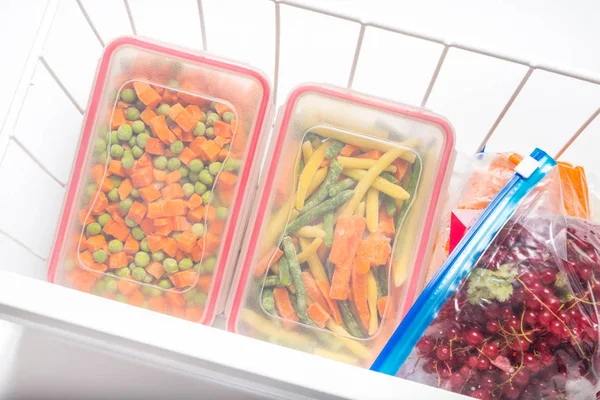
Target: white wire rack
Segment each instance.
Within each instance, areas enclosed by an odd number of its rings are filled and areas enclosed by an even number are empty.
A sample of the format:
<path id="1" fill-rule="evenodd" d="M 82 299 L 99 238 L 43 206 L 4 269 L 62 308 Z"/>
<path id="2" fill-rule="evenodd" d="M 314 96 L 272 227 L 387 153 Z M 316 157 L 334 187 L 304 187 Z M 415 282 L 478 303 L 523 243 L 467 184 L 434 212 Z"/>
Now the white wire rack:
<path id="1" fill-rule="evenodd" d="M 459 52 L 510 65 L 512 78 L 500 83 L 502 94 L 497 96 L 476 129 L 463 129 L 459 122 L 468 112 L 458 104 L 449 110 L 460 110 L 461 116 L 445 115 L 456 124 L 459 141 L 469 137 L 462 145 L 461 151 L 474 152 L 489 146 L 496 150 L 529 151 L 513 142 L 523 132 L 512 132 L 498 143 L 499 129 L 530 89 L 540 90 L 540 83 L 535 76 L 547 74 L 561 82 L 558 91 L 570 85 L 576 86 L 575 96 L 584 105 L 568 115 L 556 115 L 554 108 L 531 110 L 537 117 L 546 112 L 556 123 L 560 134 L 532 133 L 533 140 L 549 146 L 556 157 L 570 157 L 573 162 L 587 162 L 588 171 L 599 166 L 595 156 L 582 157 L 586 147 L 599 142 L 589 130 L 600 112 L 600 76 L 512 56 L 397 27 L 359 19 L 347 13 L 332 10 L 332 6 L 314 7 L 297 0 L 238 0 L 236 4 L 246 10 L 257 9 L 261 17 L 245 26 L 258 25 L 265 43 L 252 47 L 254 33 L 241 28 L 233 33 L 242 51 L 229 52 L 222 44 L 224 38 L 213 32 L 216 9 L 228 7 L 230 0 L 180 0 L 169 2 L 169 8 L 149 7 L 155 3 L 166 5 L 161 2 L 130 0 L 36 0 L 25 13 L 15 13 L 15 24 L 31 24 L 29 41 L 23 44 L 28 50 L 19 66 L 11 72 L 14 78 L 8 88 L 11 99 L 5 115 L 0 112 L 0 270 L 40 279 L 45 279 L 45 264 L 69 175 L 96 63 L 102 48 L 111 37 L 126 34 L 149 36 L 157 20 L 172 18 L 175 14 L 181 21 L 156 34 L 157 39 L 167 42 L 186 37 L 178 44 L 260 64 L 271 77 L 277 104 L 282 103 L 285 93 L 293 83 L 302 83 L 306 78 L 366 90 L 364 68 L 373 49 L 366 43 L 373 32 L 382 32 L 395 40 L 410 40 L 419 51 L 427 52 L 428 64 L 413 67 L 420 76 L 410 98 L 383 93 L 394 100 L 404 100 L 445 114 L 438 97 L 448 91 L 450 78 L 444 75 L 452 70 L 453 55 Z M 341 70 L 322 76 L 317 73 L 296 75 L 289 70 L 290 43 L 284 31 L 291 29 L 297 12 L 310 19 L 315 18 L 322 23 L 343 25 L 338 33 L 333 29 L 324 33 L 336 36 L 327 49 L 345 51 L 344 55 L 326 61 L 335 63 Z M 262 58 L 246 57 L 250 52 L 262 54 Z M 307 54 L 306 68 L 313 62 Z M 408 75 L 401 84 L 414 80 Z"/>

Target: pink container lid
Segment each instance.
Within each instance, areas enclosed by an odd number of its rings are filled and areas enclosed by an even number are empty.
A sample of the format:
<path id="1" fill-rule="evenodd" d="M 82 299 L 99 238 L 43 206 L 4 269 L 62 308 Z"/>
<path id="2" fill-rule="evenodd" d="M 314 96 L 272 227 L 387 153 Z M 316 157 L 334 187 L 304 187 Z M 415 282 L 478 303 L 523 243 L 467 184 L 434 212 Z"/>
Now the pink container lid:
<path id="1" fill-rule="evenodd" d="M 252 200 L 260 166 L 253 162 L 270 122 L 271 88 L 265 75 L 252 68 L 204 54 L 180 49 L 133 37 L 124 37 L 115 40 L 107 45 L 101 58 L 85 119 L 72 174 L 67 191 L 48 268 L 48 281 L 74 287 L 68 277 L 69 271 L 80 270 L 87 276 L 94 276 L 97 282 L 104 279 L 126 280 L 138 285 L 144 294 L 146 303 L 153 295 L 146 287 L 156 291 L 180 294 L 193 290 L 201 291 L 199 283 L 205 256 L 210 253 L 207 242 L 199 240 L 194 247 L 202 246 L 196 267 L 197 273 L 193 286 L 180 289 L 159 287 L 155 283 L 137 282 L 129 276 L 124 278 L 95 272 L 82 262 L 81 253 L 69 261 L 67 252 L 75 250 L 69 241 L 79 236 L 77 245 L 79 250 L 86 246 L 84 229 L 78 221 L 79 202 L 85 195 L 83 187 L 90 176 L 94 155 L 94 145 L 101 130 L 114 123 L 120 105 L 116 96 L 136 82 L 148 85 L 163 96 L 161 102 L 166 102 L 165 94 L 169 93 L 174 102 L 195 107 L 194 123 L 203 119 L 209 125 L 206 117 L 209 113 L 221 110 L 220 120 L 228 110 L 233 117 L 226 125 L 231 131 L 230 146 L 222 161 L 225 166 L 230 159 L 237 157 L 236 180 L 228 201 L 227 214 L 221 230 L 212 277 L 204 305 L 192 304 L 195 308 L 204 309 L 199 319 L 198 313 L 186 315 L 187 305 L 182 307 L 185 313 L 168 310 L 163 312 L 207 324 L 213 321 L 221 289 L 225 286 L 242 237 L 249 204 Z M 201 221 L 206 231 L 210 231 L 216 222 L 207 222 L 209 206 L 226 202 L 221 197 L 209 200 Z M 199 136 L 190 131 L 182 130 L 180 122 L 167 119 L 169 129 L 177 134 Z M 214 177 L 214 186 L 218 185 L 224 171 L 224 165 Z M 105 178 L 112 157 L 108 153 L 105 157 Z M 194 142 L 182 135 L 181 139 L 186 149 Z M 146 129 L 151 137 L 157 136 L 147 123 Z M 101 193 L 99 187 L 93 202 L 97 201 Z M 104 296 L 114 298 L 110 293 L 95 293 Z M 161 278 L 170 279 L 171 275 L 165 272 Z M 183 200 L 187 211 L 191 203 Z M 111 137 L 110 130 L 104 136 Z M 93 217 L 89 211 L 86 218 Z"/>

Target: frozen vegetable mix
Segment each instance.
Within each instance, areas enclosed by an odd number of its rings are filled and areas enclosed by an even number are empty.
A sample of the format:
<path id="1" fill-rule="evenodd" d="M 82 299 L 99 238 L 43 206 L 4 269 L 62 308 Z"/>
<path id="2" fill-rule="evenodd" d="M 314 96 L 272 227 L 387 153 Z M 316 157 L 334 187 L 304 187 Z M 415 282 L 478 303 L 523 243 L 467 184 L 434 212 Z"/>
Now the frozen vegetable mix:
<path id="1" fill-rule="evenodd" d="M 237 243 L 235 226 L 246 218 L 241 207 L 253 175 L 245 162 L 247 155 L 255 151 L 263 122 L 260 109 L 268 104 L 268 86 L 260 86 L 259 74 L 242 77 L 243 68 L 131 38 L 124 38 L 110 44 L 103 59 L 84 129 L 84 134 L 49 274 L 49 279 L 79 290 L 196 322 L 210 320 L 214 314 L 218 289 L 222 285 L 229 254 Z"/>

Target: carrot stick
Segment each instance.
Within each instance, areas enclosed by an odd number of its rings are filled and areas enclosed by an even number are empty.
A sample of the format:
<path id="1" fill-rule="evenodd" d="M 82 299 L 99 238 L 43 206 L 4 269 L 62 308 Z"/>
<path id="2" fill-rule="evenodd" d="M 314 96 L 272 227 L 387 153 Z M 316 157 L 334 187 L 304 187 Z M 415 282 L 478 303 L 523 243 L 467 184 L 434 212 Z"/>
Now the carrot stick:
<path id="1" fill-rule="evenodd" d="M 364 327 L 367 329 L 369 328 L 369 324 L 370 316 L 367 299 L 367 274 L 359 274 L 355 268 L 353 268 L 351 284 L 352 286 L 352 292 L 353 298 L 359 318 Z"/>
<path id="2" fill-rule="evenodd" d="M 329 308 L 332 312 L 333 317 L 337 324 L 342 324 L 342 315 L 336 300 L 332 300 L 329 296 L 330 288 L 329 282 L 321 280 L 316 280 L 316 284 L 321 292 L 327 303 Z"/>
<path id="3" fill-rule="evenodd" d="M 304 271 L 301 275 L 308 297 L 313 301 L 319 304 L 326 313 L 331 314 L 332 311 L 317 285 L 315 280 L 310 272 Z"/>
<path id="4" fill-rule="evenodd" d="M 323 328 L 325 327 L 327 323 L 331 318 L 330 316 L 323 308 L 319 303 L 312 303 L 307 309 L 308 315 L 318 327 Z"/>
<path id="5" fill-rule="evenodd" d="M 277 287 L 273 289 L 274 300 L 276 308 L 280 316 L 286 320 L 297 322 L 299 321 L 297 314 L 292 305 L 287 289 L 282 287 Z"/>

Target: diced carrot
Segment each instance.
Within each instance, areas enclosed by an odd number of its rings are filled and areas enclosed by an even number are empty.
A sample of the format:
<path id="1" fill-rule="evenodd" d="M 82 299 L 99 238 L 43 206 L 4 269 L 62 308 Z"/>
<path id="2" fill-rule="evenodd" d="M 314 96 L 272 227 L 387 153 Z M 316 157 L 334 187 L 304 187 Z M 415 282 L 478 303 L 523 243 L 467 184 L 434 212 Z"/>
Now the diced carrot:
<path id="1" fill-rule="evenodd" d="M 348 296 L 349 283 L 352 272 L 355 255 L 363 235 L 366 226 L 366 222 L 365 218 L 357 216 L 340 216 L 336 224 L 336 229 L 334 235 L 334 241 L 330 253 L 329 260 L 335 264 L 335 269 L 330 290 L 330 298 L 337 300 L 346 300 Z"/>
<path id="2" fill-rule="evenodd" d="M 154 179 L 153 172 L 153 168 L 149 167 L 145 167 L 138 170 L 133 174 L 131 176 L 131 180 L 135 188 L 139 188 L 148 186 L 152 183 Z"/>
<path id="3" fill-rule="evenodd" d="M 143 103 L 150 108 L 154 108 L 160 103 L 161 99 L 160 95 L 148 84 L 144 82 L 136 81 L 133 85 L 138 98 Z"/>
<path id="4" fill-rule="evenodd" d="M 410 165 L 410 163 L 404 160 L 398 158 L 394 161 L 392 165 L 396 167 L 396 173 L 395 171 L 394 176 L 400 183 L 404 178 Z"/>
<path id="5" fill-rule="evenodd" d="M 194 193 L 187 201 L 187 205 L 191 211 L 201 206 L 203 202 L 202 197 L 200 196 L 196 193 Z"/>
<path id="6" fill-rule="evenodd" d="M 206 208 L 202 206 L 199 206 L 189 211 L 187 216 L 190 221 L 193 222 L 200 222 L 205 218 L 206 212 Z"/>
<path id="7" fill-rule="evenodd" d="M 277 246 L 268 251 L 261 259 L 257 264 L 254 271 L 254 276 L 258 278 L 264 276 L 265 272 L 270 269 L 272 265 L 276 263 L 279 260 L 283 253 Z"/>
<path id="8" fill-rule="evenodd" d="M 354 304 L 355 304 L 357 313 L 364 327 L 368 329 L 370 316 L 367 300 L 367 278 L 368 274 L 362 274 L 358 273 L 357 269 L 353 268 L 351 283 L 352 287 L 352 292 Z"/>
<path id="9" fill-rule="evenodd" d="M 182 295 L 183 294 L 172 292 L 166 291 L 164 295 L 168 303 L 172 306 L 178 307 L 182 307 L 186 305 L 185 300 Z"/>
<path id="10" fill-rule="evenodd" d="M 342 317 L 337 301 L 333 300 L 329 297 L 330 287 L 329 282 L 321 280 L 316 280 L 316 284 L 327 303 L 334 319 L 338 324 L 342 324 Z"/>
<path id="11" fill-rule="evenodd" d="M 171 130 L 175 135 L 178 139 L 182 140 L 183 138 L 183 133 L 182 129 L 178 126 L 173 126 L 171 129 Z"/>
<path id="12" fill-rule="evenodd" d="M 183 190 L 181 185 L 177 183 L 173 183 L 169 185 L 164 187 L 161 191 L 162 196 L 165 200 L 178 199 L 182 199 L 184 196 Z"/>
<path id="13" fill-rule="evenodd" d="M 93 253 L 94 252 L 100 249 L 103 249 L 106 245 L 107 244 L 104 236 L 102 235 L 97 235 L 89 238 L 86 242 L 86 246 L 89 251 Z"/>
<path id="14" fill-rule="evenodd" d="M 147 108 L 143 109 L 145 110 L 140 114 L 140 118 L 146 125 L 150 125 L 150 121 L 155 117 L 157 116 L 152 109 L 147 107 Z"/>
<path id="15" fill-rule="evenodd" d="M 133 188 L 130 180 L 128 179 L 124 179 L 126 180 L 123 180 L 118 190 L 120 200 L 123 200 L 128 197 L 131 192 L 132 188 Z"/>
<path id="16" fill-rule="evenodd" d="M 146 147 L 145 149 L 147 153 L 154 155 L 163 155 L 164 153 L 164 143 L 160 140 L 156 138 L 152 137 L 150 137 L 147 141 Z"/>
<path id="17" fill-rule="evenodd" d="M 177 231 L 184 231 L 189 230 L 191 226 L 187 220 L 184 216 L 176 216 L 171 218 L 172 223 L 171 221 L 172 230 Z"/>
<path id="18" fill-rule="evenodd" d="M 104 175 L 105 165 L 101 164 L 98 164 L 91 168 L 91 175 L 94 181 L 98 182 L 102 179 Z"/>
<path id="19" fill-rule="evenodd" d="M 166 178 L 167 173 L 165 171 L 157 169 L 154 169 L 153 172 L 154 180 L 160 182 L 164 182 Z"/>
<path id="20" fill-rule="evenodd" d="M 395 235 L 395 227 L 393 217 L 387 213 L 386 207 L 381 207 L 379 213 L 378 232 L 382 234 L 391 238 Z M 386 200 L 387 201 L 390 199 Z"/>
<path id="21" fill-rule="evenodd" d="M 191 259 L 195 262 L 199 262 L 202 258 L 203 252 L 203 247 L 196 245 L 189 254 Z"/>
<path id="22" fill-rule="evenodd" d="M 162 277 L 165 271 L 163 265 L 159 262 L 153 261 L 155 262 L 152 262 L 145 268 L 146 272 L 153 276 L 156 280 Z"/>
<path id="23" fill-rule="evenodd" d="M 393 311 L 392 307 L 387 307 L 388 300 L 388 296 L 383 296 L 378 300 L 377 305 L 378 312 L 381 318 L 393 318 Z"/>
<path id="24" fill-rule="evenodd" d="M 316 325 L 321 328 L 324 328 L 331 317 L 322 306 L 318 303 L 313 303 L 307 307 L 307 311 L 309 316 Z"/>
<path id="25" fill-rule="evenodd" d="M 184 107 L 179 103 L 178 103 L 171 106 L 167 113 L 170 118 L 174 121 L 175 121 L 181 112 L 184 111 Z"/>
<path id="26" fill-rule="evenodd" d="M 148 206 L 147 214 L 147 218 L 154 219 L 158 218 L 163 217 L 165 216 L 164 211 L 164 202 L 162 201 L 156 201 L 158 202 L 149 203 Z"/>
<path id="27" fill-rule="evenodd" d="M 177 170 L 173 171 L 166 175 L 165 182 L 168 186 L 181 180 L 181 173 L 178 171 L 180 170 Z"/>
<path id="28" fill-rule="evenodd" d="M 216 136 L 213 140 L 215 144 L 221 148 L 221 149 L 230 142 L 230 139 L 227 139 L 220 136 Z"/>
<path id="29" fill-rule="evenodd" d="M 196 105 L 189 105 L 184 108 L 192 115 L 192 117 L 195 119 L 199 121 L 199 120 L 203 120 L 205 115 L 203 111 Z"/>
<path id="30" fill-rule="evenodd" d="M 184 142 L 191 142 L 193 141 L 195 136 L 194 135 L 192 132 L 182 132 L 182 135 L 181 140 Z"/>
<path id="31" fill-rule="evenodd" d="M 81 266 L 86 267 L 90 267 L 94 262 L 93 256 L 90 251 L 84 251 L 84 252 L 79 254 L 80 267 Z"/>
<path id="32" fill-rule="evenodd" d="M 154 233 L 154 227 L 152 219 L 146 218 L 139 225 L 142 230 L 146 236 L 150 235 Z"/>
<path id="33" fill-rule="evenodd" d="M 152 164 L 152 159 L 150 155 L 146 152 L 136 161 L 135 166 L 139 169 L 145 167 L 151 166 Z"/>
<path id="34" fill-rule="evenodd" d="M 210 275 L 203 275 L 198 277 L 197 286 L 201 291 L 207 293 L 210 291 L 210 287 L 212 282 L 212 276 Z"/>
<path id="35" fill-rule="evenodd" d="M 221 161 L 225 161 L 229 155 L 229 151 L 225 149 L 223 149 L 219 152 L 218 156 L 218 160 Z"/>
<path id="36" fill-rule="evenodd" d="M 153 185 L 151 185 L 144 188 L 139 189 L 139 192 L 143 200 L 147 203 L 151 203 L 161 197 L 160 191 Z"/>
<path id="37" fill-rule="evenodd" d="M 100 192 L 97 197 L 93 205 L 92 210 L 92 214 L 96 215 L 100 214 L 105 210 L 108 205 L 108 200 L 104 192 Z"/>
<path id="38" fill-rule="evenodd" d="M 74 288 L 80 291 L 90 293 L 94 287 L 96 282 L 98 278 L 92 274 L 80 274 L 74 282 Z"/>
<path id="39" fill-rule="evenodd" d="M 138 307 L 142 305 L 143 304 L 145 300 L 145 296 L 138 290 L 137 290 L 132 293 L 129 294 L 127 302 L 130 305 Z"/>
<path id="40" fill-rule="evenodd" d="M 164 297 L 158 296 L 154 296 L 156 297 L 151 297 L 148 301 L 148 305 L 151 310 L 157 312 L 163 313 L 167 313 L 168 309 L 168 305 L 167 302 Z"/>
<path id="41" fill-rule="evenodd" d="M 208 140 L 203 136 L 199 136 L 194 139 L 190 145 L 190 150 L 192 150 L 195 154 L 199 154 L 200 150 L 201 152 L 201 146 Z"/>
<path id="42" fill-rule="evenodd" d="M 179 307 L 171 306 L 170 311 L 170 315 L 176 318 L 185 319 L 186 319 L 186 308 L 184 307 Z"/>
<path id="43" fill-rule="evenodd" d="M 196 244 L 198 239 L 196 235 L 191 232 L 183 231 L 177 240 L 178 244 L 178 247 L 182 250 L 187 253 L 191 252 L 193 248 Z"/>
<path id="44" fill-rule="evenodd" d="M 164 115 L 161 114 L 152 119 L 151 122 L 150 127 L 153 133 L 166 144 L 170 144 L 178 140 L 174 133 L 169 129 Z"/>
<path id="45" fill-rule="evenodd" d="M 162 102 L 169 104 L 171 104 L 177 101 L 178 98 L 176 92 L 169 90 L 164 90 L 162 94 Z"/>
<path id="46" fill-rule="evenodd" d="M 328 314 L 333 313 L 317 285 L 315 280 L 309 271 L 302 272 L 302 277 L 308 297 L 313 301 L 319 304 Z"/>
<path id="47" fill-rule="evenodd" d="M 233 135 L 231 128 L 231 125 L 223 121 L 217 120 L 216 120 L 213 127 L 215 136 L 221 137 L 224 139 L 231 139 Z"/>
<path id="48" fill-rule="evenodd" d="M 95 221 L 93 217 L 89 215 L 89 211 L 87 208 L 83 208 L 78 212 L 78 216 L 80 224 L 83 226 L 85 226 Z"/>
<path id="49" fill-rule="evenodd" d="M 220 188 L 219 197 L 224 206 L 228 207 L 229 206 L 233 203 L 234 193 L 234 189 L 224 189 Z"/>
<path id="50" fill-rule="evenodd" d="M 122 109 L 115 109 L 114 112 L 111 124 L 111 128 L 114 129 L 118 129 L 121 125 L 125 123 L 126 121 L 124 113 Z"/>
<path id="51" fill-rule="evenodd" d="M 174 286 L 178 288 L 182 288 L 186 287 L 193 286 L 196 280 L 197 272 L 192 269 L 183 271 L 168 275 Z"/>
<path id="52" fill-rule="evenodd" d="M 350 144 L 346 144 L 342 149 L 340 152 L 340 155 L 348 157 L 353 155 L 358 149 L 356 146 Z"/>
<path id="53" fill-rule="evenodd" d="M 172 238 L 168 237 L 165 241 L 166 242 L 164 246 L 163 251 L 171 257 L 174 257 L 178 249 L 176 240 Z"/>
<path id="54" fill-rule="evenodd" d="M 130 229 L 126 226 L 124 222 L 116 222 L 114 227 L 112 230 L 112 235 L 116 238 L 123 242 L 126 240 L 130 233 Z"/>
<path id="55" fill-rule="evenodd" d="M 187 132 L 191 132 L 195 127 L 198 122 L 198 120 L 194 118 L 193 117 L 188 111 L 184 109 L 179 114 L 176 119 L 174 119 L 177 124 L 183 131 Z"/>
<path id="56" fill-rule="evenodd" d="M 298 317 L 293 307 L 290 299 L 289 294 L 287 289 L 283 287 L 275 287 L 273 291 L 276 309 L 281 317 L 286 320 L 297 322 L 299 321 Z"/>
<path id="57" fill-rule="evenodd" d="M 356 157 L 359 158 L 364 158 L 378 160 L 382 157 L 383 153 L 380 151 L 376 150 L 372 150 L 370 151 L 365 153 L 358 156 Z"/>
<path id="58" fill-rule="evenodd" d="M 138 288 L 139 287 L 137 283 L 131 281 L 132 277 L 131 276 L 127 276 L 122 279 L 117 280 L 117 288 L 119 292 L 125 295 L 130 295 L 135 292 Z"/>
<path id="59" fill-rule="evenodd" d="M 152 253 L 162 250 L 165 247 L 166 243 L 165 237 L 155 234 L 147 236 L 148 247 Z"/>
<path id="60" fill-rule="evenodd" d="M 102 180 L 101 189 L 104 192 L 108 192 L 114 188 L 114 186 L 111 180 L 107 177 L 106 177 Z"/>
<path id="61" fill-rule="evenodd" d="M 126 171 L 119 160 L 111 160 L 109 163 L 108 173 L 114 175 L 116 175 L 120 177 L 125 177 L 126 175 Z"/>
<path id="62" fill-rule="evenodd" d="M 219 220 L 214 220 L 216 221 L 212 221 L 209 225 L 209 232 L 211 232 L 216 235 L 221 235 L 224 231 L 225 225 L 225 221 Z"/>
<path id="63" fill-rule="evenodd" d="M 110 257 L 109 261 L 109 265 L 110 269 L 117 269 L 128 265 L 126 252 L 122 251 L 120 252 L 111 254 Z"/>
<path id="64" fill-rule="evenodd" d="M 178 199 L 174 199 L 172 200 L 165 200 L 163 208 L 164 216 L 173 217 L 171 216 L 185 215 L 187 211 L 187 207 L 184 200 Z"/>
<path id="65" fill-rule="evenodd" d="M 190 162 L 198 157 L 197 156 L 197 155 L 189 148 L 191 147 L 185 147 L 181 154 L 179 156 L 180 161 L 189 167 Z"/>
<path id="66" fill-rule="evenodd" d="M 221 149 L 212 140 L 208 140 L 200 146 L 200 150 L 198 154 L 202 159 L 203 161 L 207 161 L 212 162 L 216 161 L 219 153 Z"/>
<path id="67" fill-rule="evenodd" d="M 186 314 L 185 318 L 190 321 L 193 322 L 197 322 L 201 321 L 204 311 L 202 307 L 192 307 L 186 309 Z"/>
<path id="68" fill-rule="evenodd" d="M 234 187 L 237 181 L 237 175 L 227 171 L 222 171 L 219 176 L 217 184 L 220 189 L 230 189 Z"/>
<path id="69" fill-rule="evenodd" d="M 214 107 L 217 113 L 218 113 L 221 117 L 225 112 L 230 111 L 230 108 L 226 105 L 222 103 L 216 103 L 215 102 Z"/>
<path id="70" fill-rule="evenodd" d="M 186 257 L 186 252 L 185 254 L 182 250 L 178 250 L 176 253 L 175 258 L 177 262 L 179 262 L 184 258 Z"/>
<path id="71" fill-rule="evenodd" d="M 124 250 L 126 254 L 131 255 L 133 255 L 137 253 L 139 249 L 139 242 L 132 236 L 134 235 L 130 235 L 126 241 L 124 246 Z"/>

